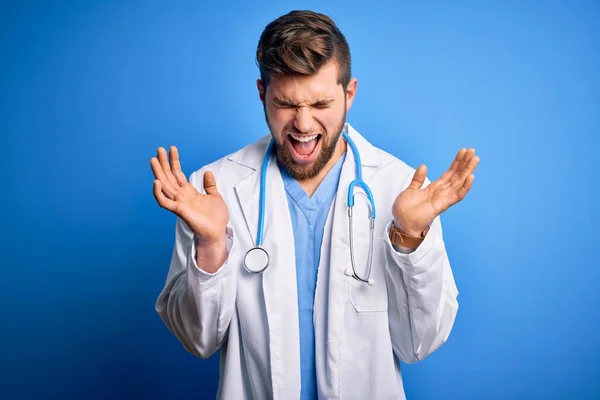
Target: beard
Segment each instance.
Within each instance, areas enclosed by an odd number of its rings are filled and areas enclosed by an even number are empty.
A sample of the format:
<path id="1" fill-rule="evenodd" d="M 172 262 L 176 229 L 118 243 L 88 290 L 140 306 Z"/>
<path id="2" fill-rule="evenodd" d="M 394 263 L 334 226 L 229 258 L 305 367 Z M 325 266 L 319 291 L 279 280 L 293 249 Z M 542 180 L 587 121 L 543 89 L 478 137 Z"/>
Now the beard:
<path id="1" fill-rule="evenodd" d="M 269 122 L 268 116 L 265 109 L 265 118 L 271 134 L 275 140 L 275 144 L 277 160 L 282 167 L 295 179 L 299 181 L 313 178 L 318 175 L 331 159 L 335 152 L 339 140 L 346 122 L 346 112 L 344 106 L 344 113 L 339 124 L 336 128 L 332 135 L 328 132 L 322 132 L 320 139 L 321 148 L 317 157 L 314 162 L 308 165 L 300 165 L 295 162 L 290 151 L 285 144 L 278 141 Z M 284 136 L 283 141 L 288 139 Z"/>

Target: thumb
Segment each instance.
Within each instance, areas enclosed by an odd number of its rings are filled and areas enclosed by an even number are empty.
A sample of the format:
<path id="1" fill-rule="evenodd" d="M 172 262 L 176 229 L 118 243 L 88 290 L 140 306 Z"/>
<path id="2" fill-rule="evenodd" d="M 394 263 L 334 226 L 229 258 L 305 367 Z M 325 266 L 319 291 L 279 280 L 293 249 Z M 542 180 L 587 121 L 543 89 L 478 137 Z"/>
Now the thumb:
<path id="1" fill-rule="evenodd" d="M 424 183 L 426 177 L 427 171 L 427 166 L 423 164 L 417 168 L 417 169 L 414 174 L 413 178 L 409 186 L 410 189 L 413 189 L 420 190 Z"/>
<path id="2" fill-rule="evenodd" d="M 206 193 L 206 194 L 210 195 L 214 194 L 218 194 L 215 177 L 211 171 L 207 171 L 204 173 L 203 180 L 204 189 Z"/>

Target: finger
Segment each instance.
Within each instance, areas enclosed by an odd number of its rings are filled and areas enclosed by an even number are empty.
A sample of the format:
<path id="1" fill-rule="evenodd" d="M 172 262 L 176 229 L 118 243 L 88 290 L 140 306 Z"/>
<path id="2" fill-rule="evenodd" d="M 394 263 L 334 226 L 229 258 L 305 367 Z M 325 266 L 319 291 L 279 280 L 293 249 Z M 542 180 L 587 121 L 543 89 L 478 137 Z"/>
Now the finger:
<path id="1" fill-rule="evenodd" d="M 456 188 L 461 187 L 468 176 L 472 174 L 475 170 L 480 160 L 481 159 L 477 156 L 473 156 L 469 161 L 465 167 L 464 167 L 455 183 L 452 184 L 452 187 Z"/>
<path id="2" fill-rule="evenodd" d="M 471 174 L 470 175 L 466 177 L 462 186 L 461 186 L 457 192 L 458 200 L 462 200 L 471 188 L 475 177 L 473 176 L 475 175 Z"/>
<path id="3" fill-rule="evenodd" d="M 465 167 L 475 154 L 475 149 L 473 148 L 469 148 L 465 153 L 463 157 L 460 161 L 455 172 L 459 174 L 462 173 Z"/>
<path id="4" fill-rule="evenodd" d="M 181 163 L 180 165 L 178 150 L 176 146 L 171 146 L 169 154 L 170 158 L 171 170 L 178 184 L 182 187 L 187 181 L 187 180 L 181 169 Z"/>
<path id="5" fill-rule="evenodd" d="M 171 170 L 167 157 L 167 151 L 162 147 L 157 148 L 157 154 L 160 164 L 165 176 L 168 180 L 171 185 L 175 188 L 178 184 L 176 179 Z"/>
<path id="6" fill-rule="evenodd" d="M 451 171 L 455 171 L 464 158 L 467 152 L 467 148 L 461 148 L 458 152 L 449 169 Z"/>
<path id="7" fill-rule="evenodd" d="M 451 164 L 448 170 L 440 177 L 440 181 L 443 180 L 450 179 L 457 169 L 464 157 L 467 151 L 467 149 L 465 148 L 461 148 L 458 152 L 455 158 Z"/>
<path id="8" fill-rule="evenodd" d="M 411 182 L 409 186 L 409 188 L 413 189 L 420 190 L 424 183 L 426 176 L 427 170 L 427 166 L 423 164 L 417 168 L 417 169 L 414 174 Z"/>
<path id="9" fill-rule="evenodd" d="M 157 179 L 161 182 L 161 186 L 162 190 L 170 199 L 174 199 L 176 191 L 171 184 L 165 175 L 159 161 L 156 157 L 151 157 L 151 167 L 156 179 Z"/>
<path id="10" fill-rule="evenodd" d="M 210 195 L 211 194 L 218 194 L 215 177 L 211 171 L 207 171 L 204 173 L 203 180 L 204 189 L 206 193 L 206 194 Z"/>
<path id="11" fill-rule="evenodd" d="M 155 180 L 153 186 L 153 193 L 156 200 L 161 207 L 166 209 L 170 211 L 175 211 L 176 207 L 176 202 L 166 197 L 163 192 L 161 182 L 160 180 Z"/>
<path id="12" fill-rule="evenodd" d="M 456 169 L 454 174 L 449 178 L 449 182 L 452 187 L 457 187 L 461 186 L 464 180 L 465 174 L 464 176 L 465 169 L 468 164 L 473 157 L 475 153 L 475 149 L 471 148 L 465 151 L 464 157 L 460 161 Z"/>

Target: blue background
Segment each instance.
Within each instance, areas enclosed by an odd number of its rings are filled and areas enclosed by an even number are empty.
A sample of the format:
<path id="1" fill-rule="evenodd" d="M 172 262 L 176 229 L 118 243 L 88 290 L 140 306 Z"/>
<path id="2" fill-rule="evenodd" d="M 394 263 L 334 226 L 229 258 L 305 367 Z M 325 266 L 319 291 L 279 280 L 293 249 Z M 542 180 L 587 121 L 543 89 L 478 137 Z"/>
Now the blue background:
<path id="1" fill-rule="evenodd" d="M 158 146 L 178 145 L 186 174 L 254 140 L 267 132 L 256 88 L 255 47 L 265 24 L 291 9 L 310 8 L 332 15 L 348 38 L 353 54 L 353 75 L 359 79 L 359 91 L 348 120 L 370 140 L 413 166 L 426 163 L 432 179 L 440 176 L 460 146 L 475 147 L 481 158 L 472 190 L 465 200 L 443 214 L 446 243 L 460 292 L 458 320 L 447 344 L 422 363 L 403 367 L 408 398 L 431 399 L 468 399 L 599 398 L 600 304 L 598 248 L 597 151 L 600 116 L 600 3 L 595 1 L 396 2 L 384 3 L 261 2 L 260 7 L 230 1 L 204 2 L 13 2 L 0 5 L 0 132 L 2 184 L 0 227 L 1 372 L 0 398 L 179 398 L 214 398 L 218 377 L 217 357 L 203 361 L 188 354 L 162 324 L 153 307 L 166 276 L 174 238 L 174 216 L 155 204 L 149 160 Z"/>

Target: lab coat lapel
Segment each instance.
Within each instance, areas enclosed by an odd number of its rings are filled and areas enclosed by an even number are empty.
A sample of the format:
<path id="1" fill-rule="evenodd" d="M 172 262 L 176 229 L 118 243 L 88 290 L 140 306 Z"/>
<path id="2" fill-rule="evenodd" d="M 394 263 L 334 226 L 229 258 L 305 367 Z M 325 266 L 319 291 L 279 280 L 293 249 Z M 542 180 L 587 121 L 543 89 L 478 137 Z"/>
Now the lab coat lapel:
<path id="1" fill-rule="evenodd" d="M 279 169 L 274 155 L 271 155 L 267 170 L 264 231 L 263 236 L 263 246 L 269 255 L 269 267 L 260 275 L 268 324 L 269 348 L 273 394 L 275 399 L 291 399 L 299 397 L 300 389 L 300 372 L 299 333 L 295 263 L 294 235 L 285 191 Z M 253 243 L 256 243 L 259 215 L 260 181 L 260 167 L 239 184 L 235 188 Z M 256 151 L 261 152 L 260 157 L 264 156 L 265 147 L 260 146 Z"/>
<path id="2" fill-rule="evenodd" d="M 330 249 L 323 249 L 322 254 L 329 254 L 329 265 L 326 271 L 328 275 L 328 281 L 320 274 L 320 279 L 327 283 L 326 289 L 318 291 L 316 299 L 320 324 L 325 323 L 326 330 L 317 326 L 317 339 L 322 341 L 325 346 L 320 346 L 324 351 L 322 356 L 326 356 L 326 370 L 329 377 L 326 384 L 321 385 L 327 398 L 340 398 L 341 394 L 342 354 L 343 343 L 345 339 L 345 315 L 348 298 L 349 282 L 352 278 L 345 275 L 344 271 L 351 268 L 350 256 L 348 206 L 348 188 L 350 184 L 356 177 L 356 165 L 354 155 L 349 145 L 347 145 L 346 157 L 343 164 L 334 204 L 332 208 L 331 227 L 326 230 L 331 232 L 330 241 L 324 240 L 324 245 L 329 245 Z M 347 131 L 357 147 L 361 158 L 362 166 L 377 166 L 377 161 L 371 146 L 348 124 Z M 363 225 L 367 220 L 355 219 L 355 225 Z M 368 226 L 354 226 L 355 232 L 361 229 L 368 229 Z M 357 201 L 364 200 L 357 197 Z"/>
<path id="3" fill-rule="evenodd" d="M 354 176 L 355 167 L 353 154 L 348 150 L 340 175 L 337 192 L 324 228 L 324 232 L 315 298 L 315 334 L 317 358 L 317 371 L 319 371 L 319 387 L 321 397 L 329 399 L 339 399 L 341 394 L 342 348 L 344 337 L 345 306 L 347 301 L 348 279 L 344 274 L 346 264 L 348 245 L 347 189 Z"/>
<path id="4" fill-rule="evenodd" d="M 355 160 L 349 145 L 341 172 L 333 209 L 330 248 L 328 293 L 323 294 L 328 297 L 329 308 L 327 312 L 327 336 L 329 361 L 332 375 L 337 377 L 332 384 L 333 391 L 339 395 L 339 379 L 341 367 L 341 351 L 344 334 L 345 305 L 347 300 L 348 277 L 343 274 L 348 265 L 349 235 L 347 197 L 347 190 L 351 182 L 355 177 Z"/>

